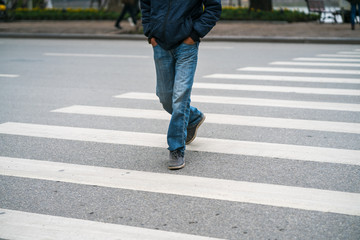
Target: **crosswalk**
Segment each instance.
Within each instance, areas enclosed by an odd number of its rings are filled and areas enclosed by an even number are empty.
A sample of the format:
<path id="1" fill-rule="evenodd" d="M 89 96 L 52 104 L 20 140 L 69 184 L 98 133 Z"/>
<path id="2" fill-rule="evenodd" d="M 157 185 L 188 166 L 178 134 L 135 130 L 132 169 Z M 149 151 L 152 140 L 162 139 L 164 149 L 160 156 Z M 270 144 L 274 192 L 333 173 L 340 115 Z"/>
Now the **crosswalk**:
<path id="1" fill-rule="evenodd" d="M 114 190 L 121 189 L 154 194 L 176 196 L 207 200 L 251 204 L 248 206 L 265 206 L 294 211 L 311 211 L 321 214 L 337 214 L 345 217 L 360 218 L 360 193 L 310 187 L 293 186 L 286 183 L 266 183 L 217 178 L 215 174 L 211 176 L 193 176 L 190 169 L 185 173 L 146 171 L 60 162 L 48 159 L 21 158 L 14 156 L 0 156 L 0 177 L 14 178 L 75 184 L 79 186 L 98 186 Z M 310 110 L 314 113 L 355 114 L 360 113 L 360 104 L 357 100 L 360 94 L 359 48 L 336 53 L 322 54 L 314 56 L 300 56 L 287 62 L 283 61 L 270 62 L 268 67 L 247 66 L 235 69 L 230 73 L 214 73 L 204 76 L 194 83 L 194 92 L 191 99 L 193 104 L 202 104 L 207 106 L 224 105 L 236 107 L 262 107 L 297 111 Z M 9 209 L 0 206 L 0 238 L 9 239 L 211 239 L 226 239 L 226 233 L 190 234 L 176 229 L 167 231 L 152 229 L 146 226 L 134 226 L 87 220 L 80 217 L 74 218 L 49 215 Z M 263 141 L 249 141 L 242 139 L 230 139 L 210 137 L 200 132 L 195 141 L 186 148 L 190 153 L 217 154 L 224 159 L 227 155 L 238 156 L 236 161 L 244 161 L 243 157 L 249 159 L 260 158 L 264 161 L 280 160 L 292 164 L 303 164 L 316 163 L 318 167 L 329 166 L 346 171 L 358 171 L 360 164 L 360 148 L 355 149 L 287 143 L 268 142 L 265 136 Z M 152 132 L 93 128 L 86 126 L 69 126 L 28 122 L 8 121 L 0 123 L 0 136 L 34 137 L 40 139 L 84 142 L 129 147 L 137 146 L 152 149 L 166 149 L 166 135 Z M 207 113 L 206 124 L 214 126 L 237 127 L 250 127 L 282 130 L 311 131 L 315 134 L 332 134 L 358 136 L 360 132 L 360 123 L 356 121 L 343 122 L 330 119 L 317 120 L 270 116 L 252 116 L 244 114 L 220 113 L 214 112 Z M 56 114 L 63 116 L 100 117 L 120 122 L 125 119 L 145 122 L 160 121 L 166 125 L 171 117 L 164 111 L 141 108 L 80 105 L 75 104 L 51 110 L 48 114 Z M 154 93 L 129 91 L 108 97 L 113 100 L 139 102 L 146 100 L 148 104 L 158 106 L 158 99 Z M 284 93 L 302 96 L 348 97 L 356 100 L 339 102 L 318 100 L 309 101 L 297 98 L 288 100 L 272 98 L 260 95 L 263 93 Z M 44 57 L 90 57 L 113 58 L 149 58 L 145 55 L 132 56 L 126 55 L 45 53 Z M 293 83 L 324 84 L 337 84 L 336 87 L 298 87 Z M 256 97 L 241 97 L 242 92 L 257 92 Z M 210 90 L 216 94 L 204 95 L 200 90 Z M 221 95 L 221 91 L 230 91 L 234 94 L 229 96 Z M 288 82 L 288 86 L 278 86 L 279 81 Z M 253 81 L 247 85 L 243 80 Z M 265 80 L 268 85 L 260 85 Z M 209 50 L 217 48 L 209 46 Z M 230 84 L 224 80 L 231 80 Z"/>
<path id="2" fill-rule="evenodd" d="M 240 68 L 237 70 L 242 71 L 263 72 L 277 72 L 298 73 L 304 73 L 325 74 L 335 74 L 356 75 L 360 75 L 360 70 L 352 70 L 332 69 L 325 69 L 305 68 L 285 68 L 265 67 L 243 67 L 245 68 Z"/>
<path id="3" fill-rule="evenodd" d="M 254 80 L 277 81 L 295 82 L 326 83 L 343 83 L 360 84 L 358 80 L 359 79 L 349 78 L 345 78 L 323 77 L 312 77 L 304 76 L 300 77 L 296 76 L 272 75 L 258 75 L 238 74 L 210 74 L 212 75 L 208 75 L 204 76 L 204 78 L 215 79 L 223 79 Z"/>
<path id="4" fill-rule="evenodd" d="M 128 240 L 136 240 L 140 239 L 149 240 L 165 240 L 169 239 L 182 240 L 215 240 L 219 238 L 210 238 L 193 235 L 162 231 L 128 226 L 123 225 L 98 222 L 69 218 L 30 213 L 10 210 L 0 208 L 0 227 L 1 237 L 7 239 L 67 239 L 71 240 L 84 239 L 99 239 L 116 240 L 120 238 Z"/>
<path id="5" fill-rule="evenodd" d="M 360 58 L 360 56 L 356 55 L 346 54 L 342 54 L 338 53 L 336 54 L 320 54 L 316 56 L 319 57 L 328 57 L 343 58 Z"/>
<path id="6" fill-rule="evenodd" d="M 335 67 L 355 67 L 359 68 L 360 66 L 360 64 L 354 63 L 331 63 L 325 62 L 327 63 L 319 62 L 272 62 L 271 65 L 279 65 L 302 66 L 318 66 Z"/>
<path id="7" fill-rule="evenodd" d="M 301 61 L 318 62 L 356 62 L 360 62 L 360 59 L 352 58 L 345 59 L 335 58 L 295 58 L 294 61 Z"/>
<path id="8" fill-rule="evenodd" d="M 345 111 L 349 111 L 360 112 L 360 105 L 358 104 L 341 103 L 323 102 L 301 101 L 282 100 L 266 99 L 266 100 L 259 98 L 251 98 L 233 97 L 219 96 L 197 95 L 192 95 L 192 102 L 200 103 L 223 104 L 239 105 L 260 106 L 272 107 L 291 108 L 311 109 L 326 110 Z M 131 92 L 123 94 L 114 96 L 116 98 L 129 99 L 146 100 L 150 100 L 157 101 L 157 97 L 152 93 L 134 92 Z"/>
<path id="9" fill-rule="evenodd" d="M 278 128 L 298 129 L 305 130 L 336 132 L 360 134 L 360 123 L 337 122 L 333 121 L 320 121 L 310 120 L 294 119 L 261 117 L 238 115 L 216 114 L 208 113 L 206 116 L 207 123 L 228 125 L 251 126 L 259 127 Z M 169 115 L 165 112 L 161 110 L 136 109 L 128 108 L 101 107 L 95 106 L 73 105 L 73 106 L 52 110 L 52 112 L 75 114 L 93 115 L 104 116 L 130 118 L 150 119 L 163 120 L 169 120 Z"/>
<path id="10" fill-rule="evenodd" d="M 204 178 L 158 173 L 132 171 L 124 169 L 103 168 L 90 166 L 21 159 L 7 158 L 0 158 L 1 162 L 1 166 L 4 170 L 3 175 L 31 178 L 37 178 L 45 180 L 69 182 L 73 183 L 136 190 L 195 197 L 230 201 L 234 201 L 301 209 L 337 213 L 360 216 L 360 206 L 357 204 L 360 200 L 360 194 L 354 193 L 347 193 L 324 190 L 255 183 L 208 178 Z M 181 184 L 181 188 L 177 187 Z"/>
<path id="11" fill-rule="evenodd" d="M 310 161 L 334 163 L 356 165 L 360 165 L 360 151 L 356 150 L 336 149 L 294 145 L 244 141 L 221 139 L 202 138 L 198 137 L 197 142 L 186 148 L 191 151 L 200 151 L 218 153 L 243 155 L 290 159 L 305 161 Z M 160 134 L 133 132 L 118 131 L 99 129 L 94 129 L 44 125 L 17 123 L 8 122 L 0 125 L 0 133 L 5 134 L 57 139 L 71 140 L 92 142 L 140 146 L 166 148 L 165 135 Z"/>
<path id="12" fill-rule="evenodd" d="M 16 74 L 0 74 L 0 78 L 16 78 L 20 76 Z"/>
<path id="13" fill-rule="evenodd" d="M 253 85 L 229 84 L 207 83 L 195 83 L 193 87 L 196 88 L 210 89 L 227 90 L 255 91 L 266 92 L 276 92 L 291 93 L 314 94 L 334 95 L 338 95 L 359 96 L 360 94 L 360 90 L 344 89 L 331 89 L 298 87 L 293 87 L 271 86 L 263 86 L 259 87 L 258 85 Z"/>

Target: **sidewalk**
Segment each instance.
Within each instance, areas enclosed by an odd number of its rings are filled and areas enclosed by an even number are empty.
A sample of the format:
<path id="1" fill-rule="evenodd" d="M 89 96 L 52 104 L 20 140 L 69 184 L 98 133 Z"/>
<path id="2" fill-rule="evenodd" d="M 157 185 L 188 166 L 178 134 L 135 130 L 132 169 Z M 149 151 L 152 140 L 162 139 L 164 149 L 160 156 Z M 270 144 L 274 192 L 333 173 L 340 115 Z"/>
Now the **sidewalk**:
<path id="1" fill-rule="evenodd" d="M 360 44 L 360 25 L 357 25 L 355 31 L 350 30 L 350 24 L 321 24 L 316 22 L 306 23 L 265 22 L 226 21 L 220 21 L 208 35 L 204 40 L 241 41 L 281 42 L 301 42 L 324 43 L 343 43 Z M 136 28 L 131 26 L 126 20 L 121 23 L 123 29 L 119 30 L 114 27 L 114 21 L 15 21 L 17 22 L 0 23 L 0 37 L 15 37 L 48 38 L 72 38 L 117 39 L 144 39 L 143 35 L 138 33 Z"/>

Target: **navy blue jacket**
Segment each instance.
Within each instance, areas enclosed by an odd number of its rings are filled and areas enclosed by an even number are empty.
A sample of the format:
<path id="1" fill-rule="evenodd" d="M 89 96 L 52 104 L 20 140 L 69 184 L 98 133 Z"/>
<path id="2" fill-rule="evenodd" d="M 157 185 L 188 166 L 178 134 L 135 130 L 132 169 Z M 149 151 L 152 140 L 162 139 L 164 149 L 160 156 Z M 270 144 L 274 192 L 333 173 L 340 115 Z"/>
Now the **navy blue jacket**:
<path id="1" fill-rule="evenodd" d="M 220 17 L 221 11 L 221 0 L 141 0 L 142 20 L 144 31 L 144 33 L 149 39 L 153 37 L 156 38 L 158 44 L 163 48 L 167 50 L 172 49 L 180 45 L 183 40 L 190 36 L 195 41 L 199 41 L 203 37 L 213 28 Z"/>

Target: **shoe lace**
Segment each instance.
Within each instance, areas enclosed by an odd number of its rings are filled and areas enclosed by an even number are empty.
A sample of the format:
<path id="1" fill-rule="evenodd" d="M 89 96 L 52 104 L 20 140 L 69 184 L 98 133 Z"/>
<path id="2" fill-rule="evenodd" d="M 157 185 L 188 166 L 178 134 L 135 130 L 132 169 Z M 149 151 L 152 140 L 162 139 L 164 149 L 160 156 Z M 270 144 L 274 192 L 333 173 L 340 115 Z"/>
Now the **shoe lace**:
<path id="1" fill-rule="evenodd" d="M 181 151 L 177 150 L 174 151 L 173 152 L 172 150 L 171 155 L 176 158 L 183 157 L 184 157 L 184 155 Z"/>

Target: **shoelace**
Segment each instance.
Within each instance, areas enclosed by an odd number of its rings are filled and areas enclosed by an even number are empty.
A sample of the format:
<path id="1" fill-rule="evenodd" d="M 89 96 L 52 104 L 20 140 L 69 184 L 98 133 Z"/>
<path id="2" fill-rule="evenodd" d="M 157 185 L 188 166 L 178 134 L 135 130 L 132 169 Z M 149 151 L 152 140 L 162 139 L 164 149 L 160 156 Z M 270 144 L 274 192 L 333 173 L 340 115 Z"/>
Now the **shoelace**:
<path id="1" fill-rule="evenodd" d="M 174 151 L 170 153 L 172 154 L 171 155 L 176 158 L 183 157 L 184 155 L 179 151 Z"/>

